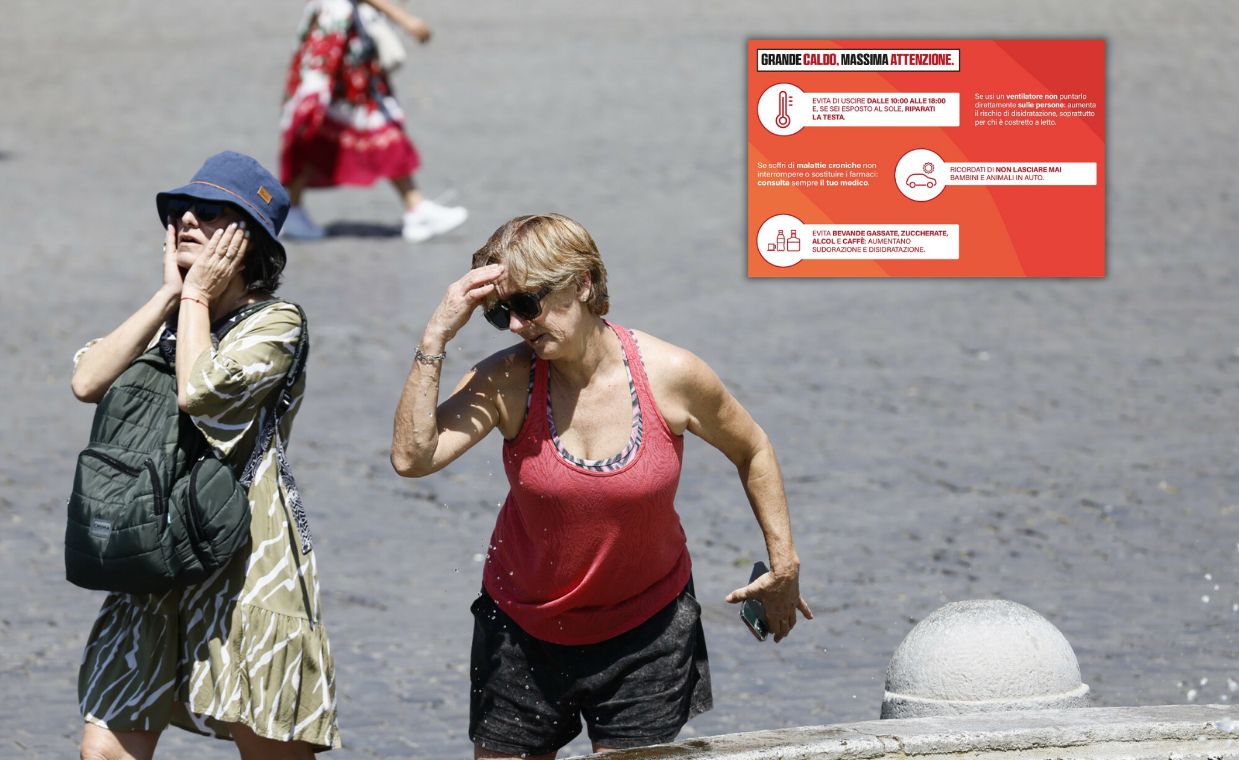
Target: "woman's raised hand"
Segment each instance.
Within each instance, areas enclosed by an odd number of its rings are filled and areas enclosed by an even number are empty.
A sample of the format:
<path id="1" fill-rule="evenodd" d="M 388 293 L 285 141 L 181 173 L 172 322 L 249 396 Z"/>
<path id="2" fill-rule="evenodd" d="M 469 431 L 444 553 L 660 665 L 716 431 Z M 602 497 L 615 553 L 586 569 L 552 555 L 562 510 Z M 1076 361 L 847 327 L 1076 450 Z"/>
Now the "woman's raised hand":
<path id="1" fill-rule="evenodd" d="M 492 264 L 471 270 L 449 286 L 442 300 L 433 314 L 427 326 L 423 349 L 431 348 L 437 352 L 445 346 L 469 320 L 474 310 L 487 298 L 496 293 L 496 281 L 503 277 L 506 270 L 502 264 Z"/>
<path id="2" fill-rule="evenodd" d="M 249 234 L 244 221 L 229 224 L 226 228 L 215 231 L 202 254 L 197 258 L 185 277 L 184 290 L 190 289 L 210 303 L 225 291 L 230 280 L 242 269 L 249 241 Z"/>
<path id="3" fill-rule="evenodd" d="M 404 13 L 398 18 L 394 19 L 398 25 L 402 27 L 404 31 L 420 43 L 425 44 L 431 39 L 431 30 L 424 20 L 418 17 Z"/>
<path id="4" fill-rule="evenodd" d="M 163 250 L 163 290 L 173 296 L 179 296 L 183 287 L 183 278 L 177 263 L 176 227 L 170 218 L 166 219 L 165 240 Z"/>

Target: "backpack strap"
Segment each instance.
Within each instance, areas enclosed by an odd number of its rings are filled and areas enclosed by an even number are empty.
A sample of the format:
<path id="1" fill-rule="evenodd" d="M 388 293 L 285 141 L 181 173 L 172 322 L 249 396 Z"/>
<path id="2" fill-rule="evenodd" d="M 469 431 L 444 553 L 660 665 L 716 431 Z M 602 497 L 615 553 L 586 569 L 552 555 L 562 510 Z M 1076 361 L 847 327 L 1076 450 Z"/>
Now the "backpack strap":
<path id="1" fill-rule="evenodd" d="M 210 327 L 212 344 L 217 347 L 220 340 L 242 321 L 253 314 L 276 303 L 290 303 L 278 298 L 272 298 L 245 305 L 213 322 Z M 163 328 L 154 347 L 146 353 L 158 353 L 170 368 L 175 366 L 176 342 L 177 338 L 175 321 L 171 320 Z"/>
<path id="2" fill-rule="evenodd" d="M 284 415 L 293 406 L 292 390 L 303 373 L 308 356 L 309 342 L 308 320 L 299 305 L 285 301 L 296 308 L 301 319 L 301 332 L 292 362 L 274 402 L 261 417 L 262 425 L 253 450 L 239 481 L 244 488 L 248 489 L 252 483 L 257 467 L 265 452 L 274 440 L 275 444 L 279 478 L 283 483 L 288 496 L 290 508 L 301 539 L 301 554 L 308 554 L 312 549 L 312 539 L 305 511 L 295 479 L 288 464 L 282 440 L 279 434 L 279 424 Z"/>

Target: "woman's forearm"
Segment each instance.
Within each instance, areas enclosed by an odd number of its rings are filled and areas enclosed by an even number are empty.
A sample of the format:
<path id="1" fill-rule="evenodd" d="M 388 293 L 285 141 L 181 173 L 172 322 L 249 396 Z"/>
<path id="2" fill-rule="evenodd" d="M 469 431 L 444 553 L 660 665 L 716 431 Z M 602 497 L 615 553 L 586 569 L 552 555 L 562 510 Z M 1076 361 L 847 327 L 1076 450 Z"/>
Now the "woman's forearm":
<path id="1" fill-rule="evenodd" d="M 414 16 L 392 0 L 361 0 L 377 10 L 402 27 L 406 27 L 410 23 L 418 21 Z"/>
<path id="2" fill-rule="evenodd" d="M 391 463 L 398 474 L 408 477 L 417 477 L 431 472 L 438 443 L 437 411 L 443 361 L 440 357 L 445 353 L 446 341 L 427 332 L 422 338 L 403 389 L 394 420 Z"/>
<path id="3" fill-rule="evenodd" d="M 771 570 L 776 576 L 795 575 L 799 569 L 799 559 L 795 549 L 790 522 L 790 517 L 780 469 L 772 447 L 768 440 L 745 462 L 739 465 L 739 474 L 755 517 L 762 531 L 771 565 Z"/>
<path id="4" fill-rule="evenodd" d="M 190 376 L 194 365 L 203 352 L 212 348 L 210 328 L 211 322 L 210 306 L 201 293 L 188 293 L 180 299 L 177 328 L 176 357 L 175 361 L 178 405 L 182 411 L 188 411 L 188 389 Z"/>
<path id="5" fill-rule="evenodd" d="M 74 396 L 84 402 L 98 402 L 114 381 L 147 347 L 157 331 L 166 321 L 177 305 L 179 291 L 162 286 L 147 302 L 110 333 L 98 341 L 80 356 L 72 377 L 71 386 Z"/>
<path id="6" fill-rule="evenodd" d="M 418 477 L 429 474 L 451 461 L 473 445 L 495 426 L 498 416 L 489 398 L 479 407 L 466 402 L 447 413 L 447 427 L 451 430 L 445 452 L 440 452 L 439 399 L 440 381 L 447 344 L 467 322 L 472 313 L 484 299 L 495 292 L 494 282 L 505 272 L 501 265 L 490 265 L 471 270 L 449 286 L 443 298 L 428 323 L 420 342 L 398 404 L 393 424 L 393 437 L 390 455 L 392 466 L 401 476 Z M 446 403 L 450 405 L 457 394 Z"/>

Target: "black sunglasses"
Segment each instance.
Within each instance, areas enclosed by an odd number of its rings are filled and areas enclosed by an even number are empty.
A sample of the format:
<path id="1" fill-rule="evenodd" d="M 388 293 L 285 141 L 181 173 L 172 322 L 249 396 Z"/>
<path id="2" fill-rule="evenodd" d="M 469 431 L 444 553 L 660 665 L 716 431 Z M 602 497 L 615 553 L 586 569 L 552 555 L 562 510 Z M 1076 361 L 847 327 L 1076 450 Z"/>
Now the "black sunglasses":
<path id="1" fill-rule="evenodd" d="M 218 218 L 228 208 L 226 204 L 215 202 L 207 202 L 191 198 L 171 198 L 167 203 L 167 208 L 170 215 L 174 220 L 180 218 L 187 211 L 192 208 L 196 219 L 200 222 L 211 222 Z"/>
<path id="2" fill-rule="evenodd" d="M 514 313 L 523 320 L 527 321 L 535 319 L 541 314 L 541 301 L 551 291 L 551 287 L 544 287 L 536 292 L 519 292 L 514 294 L 507 299 L 498 301 L 483 312 L 487 321 L 499 330 L 507 330 L 510 325 L 510 315 Z"/>

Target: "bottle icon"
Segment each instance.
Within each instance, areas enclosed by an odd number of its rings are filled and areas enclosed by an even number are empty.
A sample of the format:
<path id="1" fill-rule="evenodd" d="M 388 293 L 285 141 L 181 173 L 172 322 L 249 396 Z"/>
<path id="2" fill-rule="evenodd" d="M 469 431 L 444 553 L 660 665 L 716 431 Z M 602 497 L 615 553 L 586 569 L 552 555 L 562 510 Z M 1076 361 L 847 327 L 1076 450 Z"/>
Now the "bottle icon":
<path id="1" fill-rule="evenodd" d="M 790 230 L 789 235 L 786 241 L 786 250 L 789 252 L 799 252 L 801 249 L 801 242 L 797 235 L 797 230 Z"/>
<path id="2" fill-rule="evenodd" d="M 783 231 L 781 228 L 778 232 L 775 243 L 775 250 L 778 252 L 783 252 L 787 250 L 786 239 Z"/>

